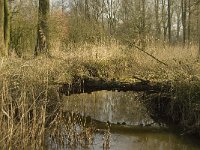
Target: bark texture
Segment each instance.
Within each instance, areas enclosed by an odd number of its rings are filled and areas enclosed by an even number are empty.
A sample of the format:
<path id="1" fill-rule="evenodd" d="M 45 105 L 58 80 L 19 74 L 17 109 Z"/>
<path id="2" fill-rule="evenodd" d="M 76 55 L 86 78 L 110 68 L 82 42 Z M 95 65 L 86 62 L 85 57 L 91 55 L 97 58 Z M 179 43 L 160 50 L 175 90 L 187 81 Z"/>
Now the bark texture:
<path id="1" fill-rule="evenodd" d="M 49 29 L 48 25 L 49 15 L 50 8 L 49 4 L 49 0 L 39 0 L 39 8 L 38 23 L 37 38 L 37 42 L 35 50 L 35 54 L 36 56 L 40 54 L 48 54 L 49 50 Z"/>
<path id="2" fill-rule="evenodd" d="M 0 0 L 0 56 L 8 56 L 9 45 L 10 41 L 10 13 L 9 9 L 8 0 Z"/>
<path id="3" fill-rule="evenodd" d="M 5 49 L 5 53 L 7 56 L 9 52 L 10 38 L 10 16 L 9 5 L 8 0 L 4 0 L 4 14 L 5 12 L 4 21 L 4 39 Z"/>
<path id="4" fill-rule="evenodd" d="M 0 0 L 0 55 L 4 55 L 4 0 Z"/>

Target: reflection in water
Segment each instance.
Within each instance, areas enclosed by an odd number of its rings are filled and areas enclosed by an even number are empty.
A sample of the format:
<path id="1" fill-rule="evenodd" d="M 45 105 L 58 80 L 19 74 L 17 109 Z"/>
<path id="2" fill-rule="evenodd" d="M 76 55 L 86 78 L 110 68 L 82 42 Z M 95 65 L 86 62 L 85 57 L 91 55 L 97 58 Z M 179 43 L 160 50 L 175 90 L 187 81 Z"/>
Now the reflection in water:
<path id="1" fill-rule="evenodd" d="M 146 109 L 140 102 L 138 99 L 142 97 L 142 93 L 124 92 L 113 92 L 103 91 L 101 92 L 97 92 L 90 94 L 81 94 L 73 95 L 69 97 L 65 97 L 64 106 L 65 104 L 64 108 L 67 110 L 78 112 L 84 115 L 89 116 L 90 116 L 95 119 L 102 121 L 108 121 L 113 123 L 117 123 L 117 122 L 121 123 L 125 122 L 127 124 L 132 125 L 147 124 L 152 122 L 152 120 L 149 116 Z"/>
<path id="2" fill-rule="evenodd" d="M 111 146 L 110 150 L 198 150 L 200 149 L 199 145 L 195 145 L 194 143 L 191 143 L 174 135 L 169 133 L 162 132 L 160 133 L 153 133 L 127 134 L 121 134 L 113 133 L 112 135 L 111 142 Z M 101 139 L 102 135 L 97 135 L 96 142 L 95 140 L 94 149 L 96 150 L 98 150 L 102 149 L 102 145 L 97 141 L 101 141 Z"/>
<path id="3" fill-rule="evenodd" d="M 90 116 L 95 119 L 106 122 L 107 121 L 114 123 L 121 123 L 125 122 L 126 124 L 133 125 L 145 125 L 153 122 L 149 115 L 147 109 L 143 105 L 140 100 L 143 93 L 123 92 L 114 92 L 102 91 L 100 92 L 96 92 L 89 94 L 83 94 L 68 96 L 64 97 L 64 109 L 67 111 L 72 111 L 77 113 L 81 113 L 83 115 Z M 111 150 L 172 150 L 199 150 L 200 146 L 194 140 L 176 135 L 162 130 L 160 128 L 160 132 L 156 132 L 151 128 L 152 131 L 144 132 L 146 131 L 126 133 L 122 131 L 114 133 L 112 133 L 111 138 Z M 90 149 L 98 150 L 103 149 L 102 140 L 103 136 L 104 135 L 100 133 L 96 135 L 94 143 Z M 158 128 L 155 124 L 153 128 Z"/>

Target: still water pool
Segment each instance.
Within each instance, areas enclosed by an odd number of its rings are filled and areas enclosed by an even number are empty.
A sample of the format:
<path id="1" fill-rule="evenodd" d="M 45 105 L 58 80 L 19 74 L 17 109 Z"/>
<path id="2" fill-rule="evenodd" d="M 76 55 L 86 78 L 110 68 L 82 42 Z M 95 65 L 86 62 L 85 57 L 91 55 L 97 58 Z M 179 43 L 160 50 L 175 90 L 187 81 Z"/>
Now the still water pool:
<path id="1" fill-rule="evenodd" d="M 110 150 L 200 150 L 200 140 L 190 137 L 185 137 L 172 132 L 166 127 L 162 125 L 162 127 L 151 118 L 147 108 L 146 108 L 141 99 L 142 99 L 143 93 L 125 92 L 100 91 L 89 94 L 80 94 L 69 96 L 65 96 L 63 102 L 64 107 L 64 111 L 70 111 L 75 113 L 79 113 L 82 115 L 89 116 L 94 119 L 104 122 L 110 121 L 110 123 L 119 124 L 119 125 L 124 124 L 133 126 L 137 126 L 138 130 L 133 130 L 123 131 L 123 129 L 112 131 L 110 137 Z M 96 133 L 93 144 L 85 149 L 86 149 L 103 150 L 103 143 L 102 143 L 104 135 L 103 133 Z M 74 148 L 72 149 L 83 149 L 85 148 Z"/>

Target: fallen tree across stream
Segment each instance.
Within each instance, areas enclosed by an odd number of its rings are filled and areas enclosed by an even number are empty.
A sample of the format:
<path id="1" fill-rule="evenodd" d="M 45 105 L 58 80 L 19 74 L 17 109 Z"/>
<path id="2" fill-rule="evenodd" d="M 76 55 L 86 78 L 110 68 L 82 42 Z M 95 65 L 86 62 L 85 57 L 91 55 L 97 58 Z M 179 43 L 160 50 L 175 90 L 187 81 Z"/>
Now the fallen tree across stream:
<path id="1" fill-rule="evenodd" d="M 170 86 L 166 84 L 162 83 L 151 82 L 147 80 L 141 80 L 137 82 L 127 82 L 119 81 L 114 79 L 108 80 L 100 78 L 92 77 L 80 77 L 76 76 L 72 82 L 71 84 L 67 83 L 63 83 L 62 86 L 61 88 L 60 86 L 60 92 L 66 95 L 76 94 L 83 93 L 91 93 L 91 92 L 104 90 L 111 91 L 125 91 L 123 92 L 130 91 L 134 91 L 138 92 L 143 91 L 156 93 L 161 92 L 168 91 L 170 88 Z"/>

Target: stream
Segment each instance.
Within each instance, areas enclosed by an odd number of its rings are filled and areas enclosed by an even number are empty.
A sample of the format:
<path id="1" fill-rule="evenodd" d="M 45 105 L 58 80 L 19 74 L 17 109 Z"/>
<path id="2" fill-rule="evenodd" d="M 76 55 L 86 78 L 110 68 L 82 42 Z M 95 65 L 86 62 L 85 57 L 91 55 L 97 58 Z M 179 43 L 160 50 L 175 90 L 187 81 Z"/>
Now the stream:
<path id="1" fill-rule="evenodd" d="M 193 137 L 179 135 L 169 129 L 163 124 L 156 123 L 151 117 L 148 111 L 148 108 L 146 108 L 141 99 L 142 99 L 143 93 L 137 92 L 124 92 L 102 91 L 94 92 L 90 94 L 82 93 L 84 94 L 77 94 L 69 96 L 64 96 L 63 105 L 64 111 L 68 111 L 81 114 L 83 116 L 89 116 L 93 119 L 103 122 L 109 122 L 114 124 L 132 126 L 136 126 L 138 130 L 133 130 L 123 131 L 123 128 L 120 130 L 111 131 L 110 139 L 110 150 L 200 150 L 200 145 L 198 140 Z M 103 133 L 96 133 L 95 135 L 93 144 L 89 147 L 85 148 L 71 148 L 74 149 L 88 149 L 101 150 L 103 149 L 103 145 L 102 141 L 103 137 Z"/>

